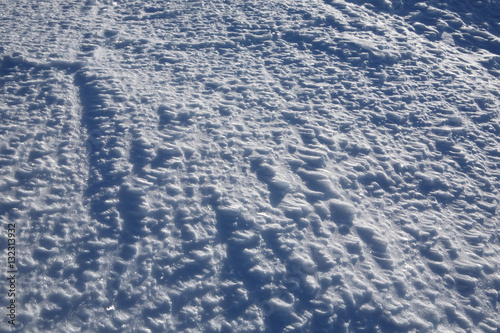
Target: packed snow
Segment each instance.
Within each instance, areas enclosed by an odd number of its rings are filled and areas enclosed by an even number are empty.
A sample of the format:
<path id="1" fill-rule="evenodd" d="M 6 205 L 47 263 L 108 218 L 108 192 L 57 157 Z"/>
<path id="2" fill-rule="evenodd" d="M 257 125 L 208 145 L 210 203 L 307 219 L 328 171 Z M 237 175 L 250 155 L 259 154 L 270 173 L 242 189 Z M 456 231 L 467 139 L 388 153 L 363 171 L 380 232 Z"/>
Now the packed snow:
<path id="1" fill-rule="evenodd" d="M 0 0 L 0 203 L 3 282 L 0 286 L 2 308 L 0 332 L 498 332 L 500 328 L 500 240 L 499 236 L 500 168 L 500 2 L 496 0 L 463 1 L 451 0 L 213 0 L 20 1 Z M 15 296 L 9 295 L 8 250 L 11 239 L 15 239 Z M 14 321 L 8 305 L 15 300 Z"/>

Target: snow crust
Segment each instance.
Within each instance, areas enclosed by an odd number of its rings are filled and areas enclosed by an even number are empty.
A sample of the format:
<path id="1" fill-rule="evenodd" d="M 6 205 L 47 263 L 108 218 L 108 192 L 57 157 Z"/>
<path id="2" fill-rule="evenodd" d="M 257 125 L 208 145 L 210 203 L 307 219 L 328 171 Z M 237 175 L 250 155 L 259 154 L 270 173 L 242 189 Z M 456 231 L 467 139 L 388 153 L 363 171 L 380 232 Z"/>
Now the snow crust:
<path id="1" fill-rule="evenodd" d="M 0 1 L 0 213 L 2 224 L 17 223 L 18 323 L 13 328 L 2 315 L 1 332 L 495 332 L 499 330 L 500 255 L 498 206 L 500 199 L 500 1 L 325 0 L 107 1 L 4 1 Z M 0 284 L 1 297 L 7 295 L 6 284 Z M 1 244 L 7 244 L 6 232 L 0 233 Z"/>

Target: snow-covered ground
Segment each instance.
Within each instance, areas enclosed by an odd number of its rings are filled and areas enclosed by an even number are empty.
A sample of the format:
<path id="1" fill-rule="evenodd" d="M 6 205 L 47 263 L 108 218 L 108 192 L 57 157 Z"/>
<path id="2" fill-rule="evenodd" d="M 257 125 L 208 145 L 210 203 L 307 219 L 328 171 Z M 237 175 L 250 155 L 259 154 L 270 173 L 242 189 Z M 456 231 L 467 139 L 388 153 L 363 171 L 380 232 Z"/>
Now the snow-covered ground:
<path id="1" fill-rule="evenodd" d="M 500 2 L 496 0 L 468 1 L 355 0 L 75 1 L 0 1 L 0 167 L 1 265 L 1 332 L 498 332 L 500 327 L 500 248 L 498 207 L 500 198 Z M 8 241 L 15 239 L 15 296 L 9 296 Z M 9 324 L 9 303 L 15 301 L 15 325 Z"/>

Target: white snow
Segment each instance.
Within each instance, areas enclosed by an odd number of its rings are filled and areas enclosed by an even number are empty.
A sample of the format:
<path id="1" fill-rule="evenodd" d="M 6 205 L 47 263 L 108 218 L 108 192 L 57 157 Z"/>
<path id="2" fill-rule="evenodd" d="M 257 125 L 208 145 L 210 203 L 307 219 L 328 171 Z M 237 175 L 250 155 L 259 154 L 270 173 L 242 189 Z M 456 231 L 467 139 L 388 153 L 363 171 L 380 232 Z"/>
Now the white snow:
<path id="1" fill-rule="evenodd" d="M 9 223 L 16 225 L 16 326 L 7 323 L 8 282 L 0 284 L 3 311 L 0 332 L 495 332 L 500 328 L 498 309 L 500 290 L 499 196 L 500 184 L 500 2 L 380 0 L 202 1 L 5 1 L 0 1 L 0 214 L 4 232 Z M 7 275 L 7 232 L 1 233 L 2 271 Z"/>

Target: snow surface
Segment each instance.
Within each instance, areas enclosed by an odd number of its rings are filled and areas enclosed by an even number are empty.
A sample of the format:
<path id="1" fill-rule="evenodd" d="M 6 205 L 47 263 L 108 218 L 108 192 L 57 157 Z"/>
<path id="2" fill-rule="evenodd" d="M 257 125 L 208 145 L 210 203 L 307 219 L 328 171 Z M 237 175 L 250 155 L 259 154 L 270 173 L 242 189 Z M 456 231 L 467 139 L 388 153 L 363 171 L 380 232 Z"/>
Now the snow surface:
<path id="1" fill-rule="evenodd" d="M 17 223 L 17 326 L 7 325 L 7 283 L 0 284 L 2 308 L 1 332 L 499 332 L 500 255 L 498 206 L 500 199 L 500 1 L 325 0 L 103 1 L 0 1 L 0 211 L 3 229 Z M 7 233 L 1 232 L 2 271 L 6 272 Z"/>

